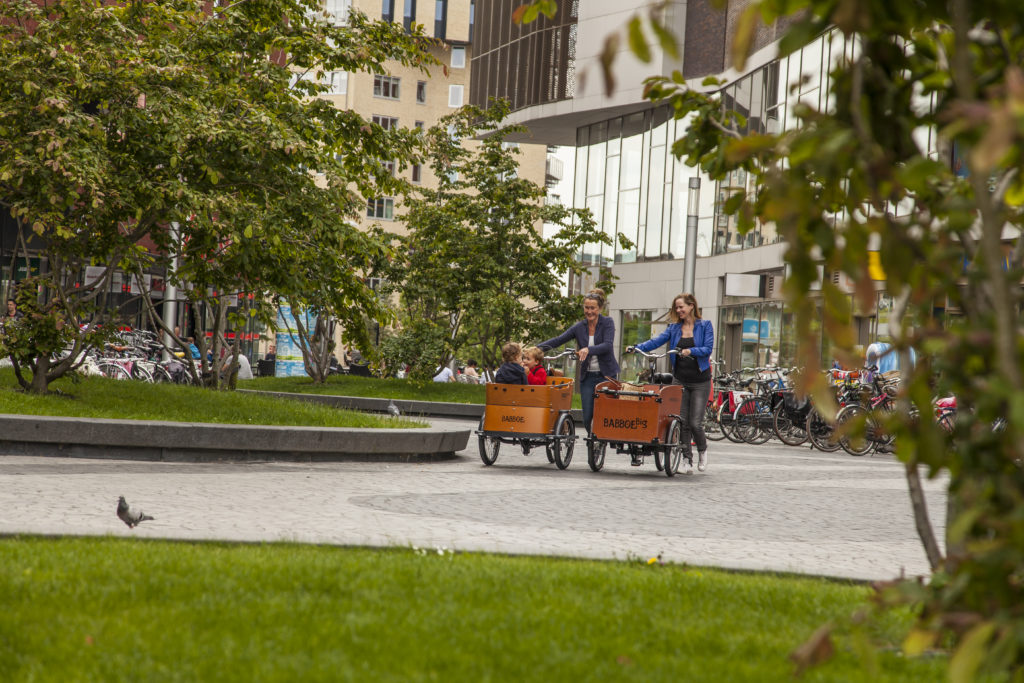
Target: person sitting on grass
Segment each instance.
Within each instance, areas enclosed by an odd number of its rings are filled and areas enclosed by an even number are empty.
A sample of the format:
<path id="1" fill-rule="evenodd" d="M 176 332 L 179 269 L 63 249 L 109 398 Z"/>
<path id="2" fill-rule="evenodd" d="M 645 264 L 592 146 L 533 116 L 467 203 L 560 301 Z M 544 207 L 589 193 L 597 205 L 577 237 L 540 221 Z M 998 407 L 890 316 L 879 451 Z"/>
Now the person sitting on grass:
<path id="1" fill-rule="evenodd" d="M 547 373 L 543 366 L 544 352 L 539 347 L 531 346 L 523 350 L 523 363 L 527 372 L 528 383 L 531 385 L 546 385 Z"/>
<path id="2" fill-rule="evenodd" d="M 528 384 L 528 379 L 525 370 L 521 364 L 522 354 L 522 348 L 519 343 L 509 342 L 502 347 L 502 357 L 504 362 L 495 375 L 494 381 L 498 383 L 513 384 L 520 384 L 524 385 Z"/>

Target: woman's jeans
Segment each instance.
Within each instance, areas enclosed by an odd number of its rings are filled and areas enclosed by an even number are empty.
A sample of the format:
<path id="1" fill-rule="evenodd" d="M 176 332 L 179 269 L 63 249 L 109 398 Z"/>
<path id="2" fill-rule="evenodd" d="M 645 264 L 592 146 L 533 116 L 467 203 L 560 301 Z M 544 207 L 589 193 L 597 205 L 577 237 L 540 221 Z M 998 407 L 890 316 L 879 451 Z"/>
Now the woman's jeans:
<path id="1" fill-rule="evenodd" d="M 580 388 L 582 408 L 584 425 L 588 434 L 590 433 L 594 407 L 594 393 L 597 385 L 605 380 L 605 376 L 599 372 L 583 372 L 580 381 Z"/>
<path id="2" fill-rule="evenodd" d="M 673 378 L 673 384 L 683 386 L 682 404 L 680 411 L 680 416 L 682 420 L 682 432 L 681 437 L 684 457 L 692 464 L 691 440 L 695 443 L 699 453 L 707 450 L 707 443 L 703 425 L 706 406 L 709 396 L 711 385 L 711 380 L 695 384 L 681 382 L 678 378 Z"/>

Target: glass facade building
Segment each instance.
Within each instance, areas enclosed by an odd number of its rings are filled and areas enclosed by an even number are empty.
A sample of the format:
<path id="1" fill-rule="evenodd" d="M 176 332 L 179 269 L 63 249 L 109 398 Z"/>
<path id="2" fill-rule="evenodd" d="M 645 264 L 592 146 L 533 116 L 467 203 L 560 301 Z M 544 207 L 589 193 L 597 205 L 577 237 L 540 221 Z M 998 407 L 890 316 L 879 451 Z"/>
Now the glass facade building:
<path id="1" fill-rule="evenodd" d="M 635 246 L 620 248 L 596 245 L 585 252 L 582 258 L 588 266 L 682 258 L 685 245 L 686 180 L 697 173 L 671 154 L 672 143 L 684 135 L 688 121 L 672 119 L 669 107 L 660 107 L 595 123 L 577 130 L 575 206 L 589 208 L 607 235 L 624 234 Z M 826 99 L 829 65 L 851 54 L 855 44 L 838 32 L 824 34 L 803 49 L 787 57 L 775 59 L 719 90 L 722 107 L 742 115 L 746 122 L 740 134 L 775 133 L 797 126 L 792 107 L 801 102 L 819 110 L 830 106 Z M 763 223 L 743 236 L 736 230 L 735 219 L 721 211 L 726 201 L 740 190 L 755 193 L 754 180 L 741 170 L 716 183 L 704 178 L 701 186 L 714 193 L 714 215 L 701 216 L 698 224 L 697 257 L 718 255 L 778 242 L 780 238 L 772 225 Z"/>
<path id="2" fill-rule="evenodd" d="M 686 243 L 687 182 L 699 172 L 672 156 L 672 143 L 686 132 L 688 120 L 674 120 L 668 107 L 660 107 L 600 121 L 577 129 L 574 206 L 589 208 L 603 231 L 611 237 L 625 236 L 632 245 L 593 245 L 585 248 L 581 259 L 586 266 L 616 267 L 645 262 L 682 260 Z M 702 176 L 702 193 L 706 193 L 698 220 L 696 256 L 713 259 L 712 278 L 721 280 L 727 272 L 752 273 L 762 277 L 761 290 L 746 296 L 730 296 L 725 288 L 705 282 L 703 292 L 715 291 L 716 300 L 701 299 L 706 315 L 715 323 L 717 353 L 730 368 L 761 366 L 772 363 L 791 365 L 797 362 L 792 315 L 785 311 L 780 291 L 785 271 L 781 248 L 774 251 L 774 258 L 742 257 L 745 252 L 781 242 L 781 237 L 771 223 L 759 223 L 747 234 L 739 234 L 735 218 L 722 211 L 727 199 L 739 191 L 755 194 L 754 179 L 740 170 L 717 182 Z M 723 108 L 739 113 L 745 121 L 740 134 L 775 134 L 799 125 L 794 110 L 800 102 L 818 110 L 830 108 L 827 99 L 830 66 L 840 59 L 852 57 L 857 45 L 838 32 L 825 33 L 795 54 L 768 61 L 717 91 Z M 667 302 L 653 301 L 641 308 L 626 303 L 615 318 L 620 331 L 619 351 L 663 329 Z M 882 331 L 875 312 L 886 305 L 855 319 L 858 339 L 866 344 Z M 822 358 L 830 357 L 826 339 L 822 339 Z M 925 131 L 922 145 L 934 145 L 931 136 Z M 758 268 L 751 272 L 750 263 L 757 262 Z"/>

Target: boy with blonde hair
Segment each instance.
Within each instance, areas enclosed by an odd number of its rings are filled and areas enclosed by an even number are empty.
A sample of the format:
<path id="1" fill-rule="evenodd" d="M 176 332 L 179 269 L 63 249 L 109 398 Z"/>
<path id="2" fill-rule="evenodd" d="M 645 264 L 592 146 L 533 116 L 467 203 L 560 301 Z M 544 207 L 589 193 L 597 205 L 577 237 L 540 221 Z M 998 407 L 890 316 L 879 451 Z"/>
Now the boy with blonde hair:
<path id="1" fill-rule="evenodd" d="M 524 349 L 522 353 L 523 357 L 523 361 L 527 374 L 528 383 L 531 385 L 546 385 L 547 373 L 543 365 L 544 353 L 538 346 L 532 346 Z"/>

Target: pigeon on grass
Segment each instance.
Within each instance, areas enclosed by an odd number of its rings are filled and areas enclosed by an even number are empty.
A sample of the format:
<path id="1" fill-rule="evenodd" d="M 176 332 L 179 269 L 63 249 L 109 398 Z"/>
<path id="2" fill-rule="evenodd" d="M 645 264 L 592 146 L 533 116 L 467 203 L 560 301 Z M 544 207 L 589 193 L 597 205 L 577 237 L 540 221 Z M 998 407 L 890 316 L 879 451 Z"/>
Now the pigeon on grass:
<path id="1" fill-rule="evenodd" d="M 387 410 L 390 415 L 394 417 L 400 417 L 402 414 L 400 410 L 392 399 L 387 406 Z"/>
<path id="2" fill-rule="evenodd" d="M 143 521 L 155 519 L 153 517 L 145 514 L 140 510 L 131 508 L 122 495 L 119 499 L 116 512 L 117 516 L 131 529 Z"/>

